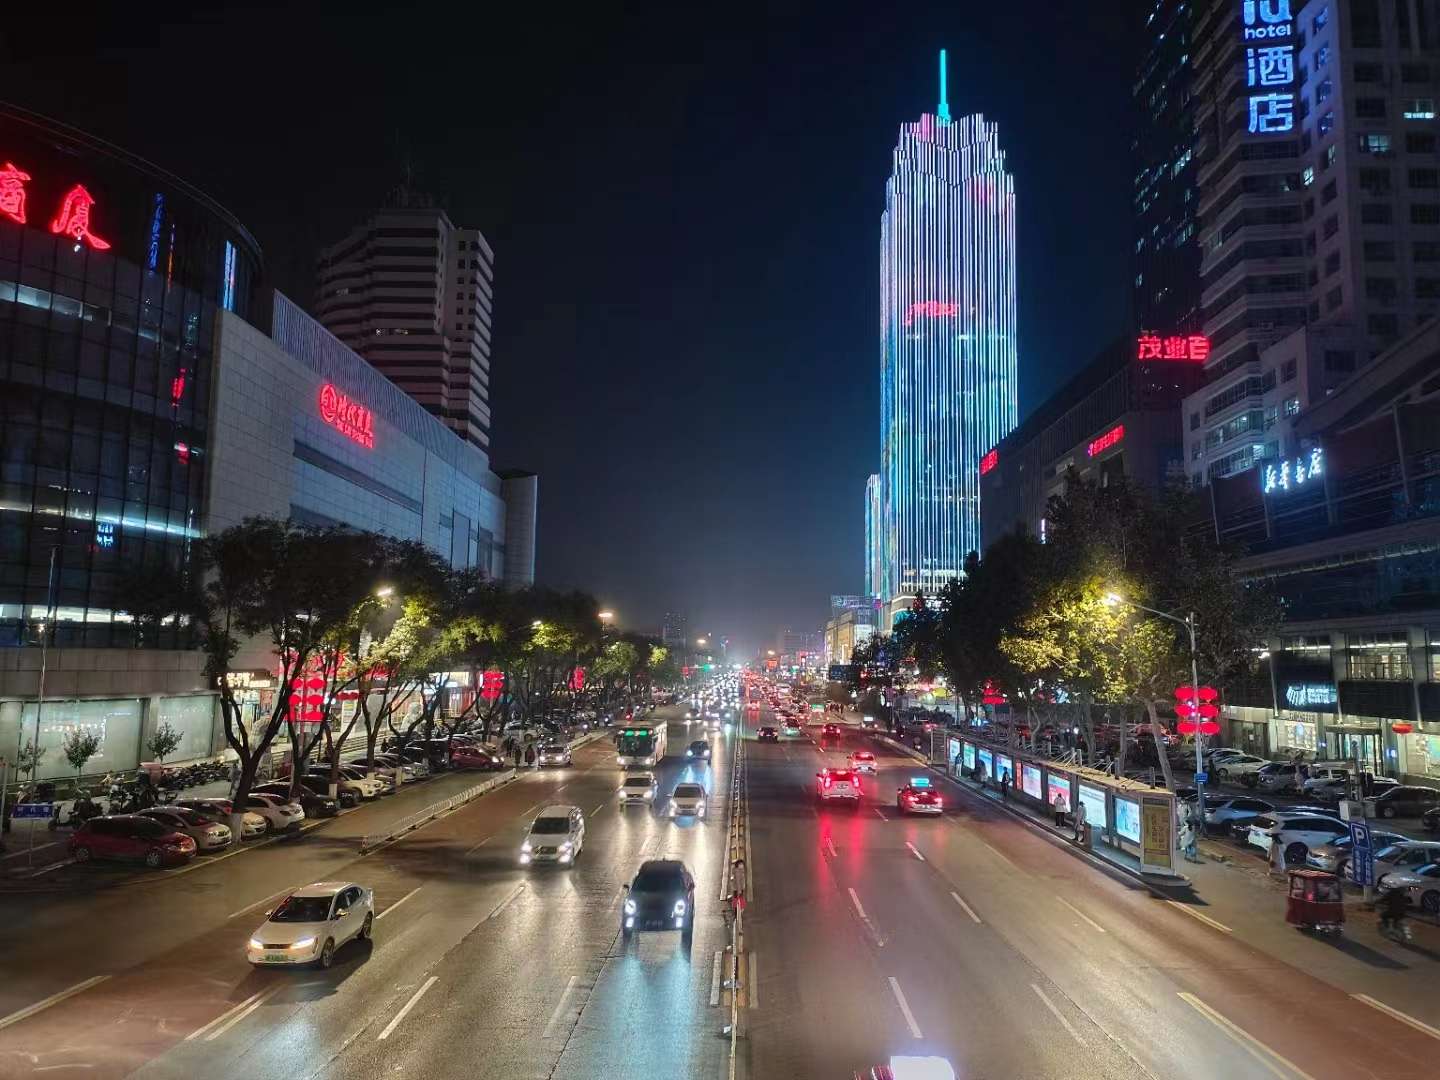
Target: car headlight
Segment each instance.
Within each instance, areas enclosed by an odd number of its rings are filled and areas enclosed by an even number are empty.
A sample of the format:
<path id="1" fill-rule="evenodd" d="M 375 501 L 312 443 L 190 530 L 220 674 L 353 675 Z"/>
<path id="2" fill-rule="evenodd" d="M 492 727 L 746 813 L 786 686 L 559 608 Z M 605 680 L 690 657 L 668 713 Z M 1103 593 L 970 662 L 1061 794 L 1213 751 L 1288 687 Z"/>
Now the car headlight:
<path id="1" fill-rule="evenodd" d="M 674 916 L 679 917 L 684 915 L 686 911 L 686 902 L 683 898 L 675 902 L 673 913 Z"/>
<path id="2" fill-rule="evenodd" d="M 532 852 L 532 844 L 527 840 L 521 844 L 521 852 L 528 854 Z"/>
<path id="3" fill-rule="evenodd" d="M 256 950 L 263 950 L 265 946 L 259 939 L 252 937 L 249 942 L 249 948 Z"/>
<path id="4" fill-rule="evenodd" d="M 309 937 L 298 940 L 287 947 L 292 951 L 300 951 L 311 948 L 315 945 L 317 939 L 314 937 Z"/>
<path id="5" fill-rule="evenodd" d="M 668 810 L 670 816 L 675 816 L 677 812 L 677 809 L 674 803 L 672 802 Z"/>
<path id="6" fill-rule="evenodd" d="M 632 899 L 627 899 L 624 904 L 624 910 L 627 915 L 632 915 L 636 912 L 637 908 L 635 901 Z"/>
<path id="7" fill-rule="evenodd" d="M 561 843 L 559 850 L 562 852 L 568 852 L 573 850 L 573 844 L 568 841 Z"/>

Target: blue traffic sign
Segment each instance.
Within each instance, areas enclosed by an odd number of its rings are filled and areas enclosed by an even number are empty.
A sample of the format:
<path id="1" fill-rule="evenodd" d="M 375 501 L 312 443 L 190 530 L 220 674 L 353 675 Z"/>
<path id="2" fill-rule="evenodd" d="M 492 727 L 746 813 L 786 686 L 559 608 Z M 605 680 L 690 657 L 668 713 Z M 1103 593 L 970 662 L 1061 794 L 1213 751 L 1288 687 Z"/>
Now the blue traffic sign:
<path id="1" fill-rule="evenodd" d="M 1374 884 L 1374 856 L 1370 826 L 1364 819 L 1355 818 L 1349 821 L 1352 851 L 1350 861 L 1351 875 L 1354 882 L 1362 886 L 1370 886 Z"/>
<path id="2" fill-rule="evenodd" d="M 30 818 L 41 819 L 47 819 L 53 816 L 54 804 L 48 803 L 29 802 L 15 804 L 12 811 L 12 817 L 22 819 Z"/>
<path id="3" fill-rule="evenodd" d="M 1198 785 L 1202 785 L 1208 783 L 1209 778 L 1207 772 L 1202 771 L 1195 774 L 1195 783 Z"/>

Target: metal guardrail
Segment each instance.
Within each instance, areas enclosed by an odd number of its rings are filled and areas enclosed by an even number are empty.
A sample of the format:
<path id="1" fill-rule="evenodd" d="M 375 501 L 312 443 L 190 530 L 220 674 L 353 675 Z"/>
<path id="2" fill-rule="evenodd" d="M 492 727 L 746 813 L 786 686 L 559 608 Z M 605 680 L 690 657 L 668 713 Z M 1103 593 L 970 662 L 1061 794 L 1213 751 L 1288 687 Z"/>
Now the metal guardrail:
<path id="1" fill-rule="evenodd" d="M 729 1042 L 728 1077 L 732 1080 L 736 1077 L 741 1010 L 738 1004 L 742 987 L 741 959 L 744 954 L 743 918 L 748 895 L 748 864 L 746 860 L 748 828 L 748 800 L 746 786 L 745 755 L 746 744 L 742 731 L 737 732 L 729 793 L 730 804 L 726 846 L 727 860 L 723 877 L 722 898 L 733 914 L 730 924 L 730 1016 L 727 1031 Z"/>

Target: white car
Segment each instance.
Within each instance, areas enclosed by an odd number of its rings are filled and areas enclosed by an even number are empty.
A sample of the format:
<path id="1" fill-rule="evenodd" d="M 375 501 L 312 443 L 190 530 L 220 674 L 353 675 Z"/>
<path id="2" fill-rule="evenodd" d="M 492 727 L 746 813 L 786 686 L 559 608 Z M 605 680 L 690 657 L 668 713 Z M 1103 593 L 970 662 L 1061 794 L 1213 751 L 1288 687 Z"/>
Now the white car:
<path id="1" fill-rule="evenodd" d="M 1269 759 L 1243 754 L 1228 757 L 1214 765 L 1213 771 L 1216 778 L 1222 782 L 1240 780 L 1244 777 L 1256 774 L 1263 767 L 1272 763 Z"/>
<path id="2" fill-rule="evenodd" d="M 1440 860 L 1440 842 L 1428 841 L 1405 840 L 1374 850 L 1374 880 L 1377 885 L 1383 884 L 1389 874 L 1409 870 Z M 1352 877 L 1351 868 L 1347 866 L 1346 877 Z"/>
<path id="3" fill-rule="evenodd" d="M 568 766 L 572 764 L 572 754 L 569 746 L 563 743 L 544 744 L 539 749 L 536 761 L 538 766 L 554 765 L 559 766 Z"/>
<path id="4" fill-rule="evenodd" d="M 562 865 L 571 865 L 583 848 L 585 829 L 584 815 L 578 807 L 567 805 L 553 805 L 543 809 L 534 820 L 527 835 L 520 848 L 519 861 L 521 865 L 552 861 Z"/>
<path id="5" fill-rule="evenodd" d="M 668 814 L 672 817 L 703 817 L 706 812 L 706 792 L 700 784 L 691 782 L 684 782 L 676 785 L 670 798 Z"/>
<path id="6" fill-rule="evenodd" d="M 298 802 L 291 802 L 273 794 L 252 792 L 248 796 L 246 810 L 259 814 L 264 819 L 270 832 L 285 832 L 299 829 L 305 817 L 303 809 Z"/>
<path id="7" fill-rule="evenodd" d="M 229 826 L 232 810 L 231 800 L 222 798 L 179 799 L 173 805 L 193 810 L 214 821 Z M 260 814 L 247 810 L 242 815 L 242 840 L 247 840 L 264 835 L 268 830 L 267 822 Z"/>
<path id="8" fill-rule="evenodd" d="M 653 801 L 657 791 L 656 779 L 653 773 L 648 772 L 630 774 L 625 777 L 619 789 L 619 800 L 622 805 L 637 802 L 643 803 Z"/>
<path id="9" fill-rule="evenodd" d="M 394 780 L 393 773 L 377 763 L 375 774 L 370 774 L 362 764 L 347 763 L 341 766 L 340 775 L 356 784 L 364 799 L 373 799 L 394 790 Z"/>
<path id="10" fill-rule="evenodd" d="M 230 846 L 232 833 L 228 825 L 220 822 L 191 808 L 170 805 L 153 807 L 139 811 L 140 816 L 148 817 L 160 822 L 175 831 L 190 836 L 195 842 L 198 850 L 204 851 L 221 849 Z"/>
<path id="11" fill-rule="evenodd" d="M 352 882 L 319 882 L 298 889 L 286 896 L 250 938 L 246 956 L 253 966 L 290 966 L 312 963 L 321 968 L 330 968 L 336 949 L 351 940 L 365 940 L 370 937 L 374 919 L 373 891 Z"/>
<path id="12" fill-rule="evenodd" d="M 1280 844 L 1286 863 L 1303 863 L 1312 847 L 1333 843 L 1337 838 L 1350 835 L 1349 824 L 1339 819 L 1316 814 L 1312 812 L 1287 812 L 1278 810 L 1258 817 L 1250 824 L 1248 843 L 1269 854 L 1274 845 Z"/>
<path id="13" fill-rule="evenodd" d="M 850 802 L 857 807 L 861 804 L 861 783 L 859 774 L 849 769 L 836 769 L 826 768 L 817 773 L 816 797 L 820 802 L 828 802 L 837 800 Z"/>
<path id="14" fill-rule="evenodd" d="M 1404 889 L 1408 891 L 1408 899 L 1430 915 L 1440 915 L 1440 863 L 1433 862 L 1419 866 L 1393 871 L 1387 874 L 1381 888 L 1386 891 Z"/>
<path id="15" fill-rule="evenodd" d="M 1225 832 L 1236 822 L 1253 819 L 1258 816 L 1272 812 L 1277 808 L 1267 801 L 1246 796 L 1206 795 L 1204 818 L 1207 832 Z"/>

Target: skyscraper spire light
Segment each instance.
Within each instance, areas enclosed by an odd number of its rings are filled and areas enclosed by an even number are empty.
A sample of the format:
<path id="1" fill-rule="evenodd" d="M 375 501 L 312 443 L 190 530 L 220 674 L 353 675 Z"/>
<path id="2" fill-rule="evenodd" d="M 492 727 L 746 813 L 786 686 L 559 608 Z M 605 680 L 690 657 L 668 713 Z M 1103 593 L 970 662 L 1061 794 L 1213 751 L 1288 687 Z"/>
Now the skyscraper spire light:
<path id="1" fill-rule="evenodd" d="M 942 48 L 939 55 L 939 84 L 940 90 L 937 117 L 941 123 L 949 123 L 951 118 L 948 106 L 947 83 L 947 51 Z"/>

